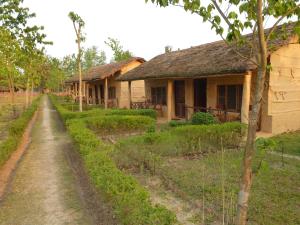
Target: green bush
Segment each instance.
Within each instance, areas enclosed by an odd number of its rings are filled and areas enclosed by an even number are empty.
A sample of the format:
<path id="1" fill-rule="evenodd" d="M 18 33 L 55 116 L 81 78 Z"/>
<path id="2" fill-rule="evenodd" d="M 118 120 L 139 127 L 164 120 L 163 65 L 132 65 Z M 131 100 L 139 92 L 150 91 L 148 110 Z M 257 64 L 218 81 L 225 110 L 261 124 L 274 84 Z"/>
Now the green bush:
<path id="1" fill-rule="evenodd" d="M 28 123 L 39 106 L 40 98 L 39 96 L 38 98 L 34 100 L 30 107 L 27 108 L 20 116 L 20 117 L 15 120 L 10 124 L 8 138 L 1 143 L 0 146 L 0 167 L 4 164 L 6 160 L 8 160 L 13 151 L 15 151 L 17 148 Z"/>
<path id="2" fill-rule="evenodd" d="M 113 109 L 115 110 L 111 110 L 109 114 L 112 115 L 138 115 L 152 117 L 150 118 L 156 119 L 157 115 L 155 110 L 151 109 L 120 109 Z"/>
<path id="3" fill-rule="evenodd" d="M 93 130 L 99 134 L 113 134 L 125 132 L 136 132 L 147 131 L 153 128 L 154 127 L 155 129 L 155 120 L 149 117 L 143 116 L 125 116 L 114 115 L 110 116 L 104 116 L 90 117 L 86 118 L 86 122 L 87 122 L 89 128 Z"/>
<path id="4" fill-rule="evenodd" d="M 64 120 L 80 118 L 92 117 L 96 116 L 115 115 L 126 115 L 139 116 L 137 115 L 150 117 L 156 120 L 156 111 L 151 109 L 137 109 L 139 110 L 131 109 L 107 109 L 105 110 L 97 106 L 85 106 L 89 108 L 87 111 L 80 112 L 76 111 L 70 111 L 75 106 L 72 104 L 66 103 L 63 98 L 58 96 L 50 95 L 50 98 L 55 107 L 60 113 L 62 117 Z"/>
<path id="5" fill-rule="evenodd" d="M 193 154 L 204 154 L 206 153 L 220 151 L 221 147 L 221 139 L 224 148 L 238 148 L 245 134 L 245 126 L 240 123 L 234 122 L 236 123 L 230 123 L 207 125 L 192 125 L 182 126 L 166 131 L 155 133 L 148 133 L 142 136 L 129 138 L 124 140 L 120 140 L 115 146 L 112 156 L 120 168 L 134 167 L 137 168 L 146 168 L 155 173 L 156 167 L 160 165 L 161 157 L 170 156 L 185 156 Z"/>
<path id="6" fill-rule="evenodd" d="M 192 124 L 188 121 L 179 121 L 173 120 L 171 121 L 167 124 L 171 127 L 176 127 L 188 125 Z"/>
<path id="7" fill-rule="evenodd" d="M 194 114 L 193 115 L 191 120 L 192 124 L 197 125 L 202 125 L 215 124 L 216 122 L 216 121 L 213 115 L 209 113 L 199 112 L 198 112 Z"/>

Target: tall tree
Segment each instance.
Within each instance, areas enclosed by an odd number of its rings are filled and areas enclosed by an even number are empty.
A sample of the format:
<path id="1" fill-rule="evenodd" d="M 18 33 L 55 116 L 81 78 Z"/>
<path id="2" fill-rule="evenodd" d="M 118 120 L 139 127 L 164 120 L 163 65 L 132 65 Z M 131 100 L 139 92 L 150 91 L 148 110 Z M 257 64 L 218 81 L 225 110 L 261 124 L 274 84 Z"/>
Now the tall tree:
<path id="1" fill-rule="evenodd" d="M 128 50 L 123 50 L 123 46 L 120 43 L 118 39 L 113 38 L 109 37 L 107 41 L 105 41 L 105 44 L 109 46 L 113 52 L 113 56 L 114 56 L 112 60 L 113 62 L 117 62 L 121 61 L 126 60 L 132 57 L 134 55 Z"/>
<path id="2" fill-rule="evenodd" d="M 77 67 L 77 60 L 75 54 L 71 54 L 73 55 L 68 55 L 63 58 L 61 62 L 61 64 L 62 68 L 65 73 L 66 77 L 70 77 L 75 74 L 76 74 L 77 70 L 78 70 Z"/>
<path id="3" fill-rule="evenodd" d="M 82 32 L 82 28 L 83 28 L 85 24 L 82 18 L 77 14 L 73 12 L 69 12 L 69 17 L 72 21 L 74 29 L 76 36 L 76 41 L 78 49 L 77 61 L 78 65 L 79 81 L 79 111 L 82 112 L 82 76 L 81 59 L 82 53 L 81 42 L 84 41 L 84 37 Z"/>
<path id="4" fill-rule="evenodd" d="M 2 72 L 6 75 L 8 81 L 8 85 L 10 90 L 12 104 L 14 105 L 15 80 L 15 76 L 24 72 L 24 70 L 26 75 L 30 64 L 29 62 L 32 57 L 32 52 L 37 51 L 37 44 L 51 44 L 45 41 L 46 35 L 42 33 L 43 27 L 36 26 L 32 26 L 28 25 L 28 19 L 35 17 L 35 13 L 30 13 L 28 8 L 22 7 L 23 0 L 0 0 L 0 24 L 2 40 L 3 40 L 1 47 L 1 54 L 4 65 Z"/>
<path id="5" fill-rule="evenodd" d="M 252 170 L 252 161 L 255 151 L 255 144 L 257 124 L 263 96 L 265 89 L 265 83 L 268 66 L 268 51 L 270 48 L 269 43 L 270 39 L 279 34 L 277 26 L 284 21 L 293 18 L 297 19 L 297 22 L 293 24 L 295 32 L 300 36 L 300 7 L 299 0 L 242 0 L 212 0 L 208 1 L 194 0 L 149 0 L 163 7 L 171 5 L 179 6 L 192 13 L 200 15 L 203 19 L 203 21 L 211 23 L 212 27 L 235 52 L 241 57 L 256 65 L 257 65 L 257 75 L 255 83 L 254 100 L 249 117 L 248 131 L 246 144 L 244 153 L 242 177 L 240 184 L 240 189 L 238 197 L 238 209 L 237 213 L 236 224 L 243 225 L 247 224 L 247 212 L 251 186 L 253 177 Z M 247 45 L 251 50 L 249 55 L 245 55 L 243 52 L 239 51 L 240 47 Z M 249 39 L 242 35 L 244 30 L 251 30 L 252 35 Z M 265 29 L 267 21 L 274 21 L 270 29 L 266 34 Z"/>
<path id="6" fill-rule="evenodd" d="M 83 70 L 85 71 L 91 68 L 92 67 L 105 64 L 106 62 L 106 55 L 104 51 L 98 51 L 97 47 L 95 46 L 90 47 L 92 48 L 88 48 L 83 51 Z"/>

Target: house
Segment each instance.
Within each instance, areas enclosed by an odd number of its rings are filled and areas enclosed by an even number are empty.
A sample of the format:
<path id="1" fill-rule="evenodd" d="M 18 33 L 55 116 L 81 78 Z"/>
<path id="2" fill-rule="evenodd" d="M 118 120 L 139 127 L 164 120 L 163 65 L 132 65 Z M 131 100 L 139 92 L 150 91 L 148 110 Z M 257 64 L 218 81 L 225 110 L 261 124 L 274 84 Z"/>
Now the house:
<path id="1" fill-rule="evenodd" d="M 168 120 L 184 118 L 190 118 L 194 112 L 201 111 L 214 113 L 222 121 L 229 121 L 238 120 L 244 123 L 248 123 L 249 110 L 252 108 L 257 67 L 254 63 L 239 56 L 223 41 L 218 41 L 191 48 L 162 54 L 123 75 L 119 80 L 132 82 L 138 80 L 145 80 L 146 98 L 150 105 L 160 111 L 160 116 Z M 267 77 L 267 89 L 264 95 L 262 107 L 258 124 L 258 130 L 275 134 L 291 130 L 300 129 L 300 46 L 298 36 L 289 35 L 285 40 L 280 35 L 275 39 L 270 40 L 269 44 L 271 48 L 268 52 L 269 62 L 272 68 Z M 239 49 L 243 54 L 250 55 L 250 47 L 245 46 Z M 291 35 L 292 29 L 288 26 L 286 32 Z"/>
<path id="2" fill-rule="evenodd" d="M 139 66 L 146 61 L 142 58 L 134 57 L 127 60 L 122 61 L 94 67 L 83 73 L 82 78 L 83 101 L 88 104 L 102 105 L 106 108 L 110 108 L 114 107 L 119 108 L 130 108 L 131 104 L 137 102 L 141 102 L 145 101 L 145 89 L 143 80 L 134 81 L 129 87 L 127 82 L 116 81 L 116 77 L 122 77 L 124 73 L 125 73 Z M 65 82 L 67 87 L 67 92 L 74 97 L 73 98 L 78 100 L 79 90 L 79 81 L 78 75 L 72 77 Z M 131 95 L 129 98 L 129 94 Z"/>

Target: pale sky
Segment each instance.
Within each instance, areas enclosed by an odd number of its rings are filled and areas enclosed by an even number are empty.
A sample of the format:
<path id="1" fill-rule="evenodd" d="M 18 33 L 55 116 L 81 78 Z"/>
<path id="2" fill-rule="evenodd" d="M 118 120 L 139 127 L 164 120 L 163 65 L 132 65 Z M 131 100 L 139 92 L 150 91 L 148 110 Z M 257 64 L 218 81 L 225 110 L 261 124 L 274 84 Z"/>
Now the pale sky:
<path id="1" fill-rule="evenodd" d="M 32 22 L 37 25 L 43 25 L 49 41 L 54 41 L 54 46 L 47 46 L 47 53 L 52 56 L 61 58 L 66 55 L 76 52 L 75 35 L 71 21 L 68 17 L 68 13 L 72 11 L 76 12 L 82 17 L 86 24 L 84 31 L 87 39 L 83 46 L 86 47 L 96 46 L 100 49 L 105 51 L 109 60 L 112 54 L 108 47 L 103 43 L 109 37 L 113 37 L 119 39 L 125 50 L 129 50 L 136 56 L 142 57 L 148 60 L 159 54 L 163 53 L 166 45 L 172 46 L 173 50 L 186 48 L 197 45 L 217 40 L 220 38 L 210 29 L 210 24 L 206 23 L 202 23 L 200 16 L 192 15 L 180 8 L 174 7 L 161 8 L 151 3 L 146 4 L 144 0 L 41 0 L 25 0 L 24 5 L 30 8 L 30 12 L 34 12 L 38 15 Z"/>

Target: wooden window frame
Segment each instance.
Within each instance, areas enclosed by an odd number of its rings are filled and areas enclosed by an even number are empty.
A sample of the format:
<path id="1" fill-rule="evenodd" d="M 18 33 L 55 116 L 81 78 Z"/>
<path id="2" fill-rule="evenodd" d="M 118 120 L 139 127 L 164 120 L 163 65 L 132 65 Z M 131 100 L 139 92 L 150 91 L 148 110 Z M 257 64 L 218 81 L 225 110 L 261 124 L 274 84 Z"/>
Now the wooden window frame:
<path id="1" fill-rule="evenodd" d="M 116 87 L 112 86 L 108 88 L 108 99 L 111 100 L 116 99 Z"/>
<path id="2" fill-rule="evenodd" d="M 164 86 L 160 86 L 156 87 L 151 87 L 151 102 L 156 105 L 165 105 L 167 104 L 166 87 Z"/>
<path id="3" fill-rule="evenodd" d="M 222 85 L 217 85 L 217 108 L 219 108 L 225 110 L 233 111 L 237 112 L 241 112 L 242 101 L 243 89 L 243 85 L 241 84 L 225 84 L 227 85 L 220 84 Z M 235 97 L 235 108 L 229 108 L 228 105 L 228 88 L 231 86 L 235 86 L 236 90 Z M 225 90 L 224 96 L 221 97 L 224 98 L 224 107 L 221 107 L 220 98 L 221 98 L 220 93 L 220 88 L 224 86 Z"/>

